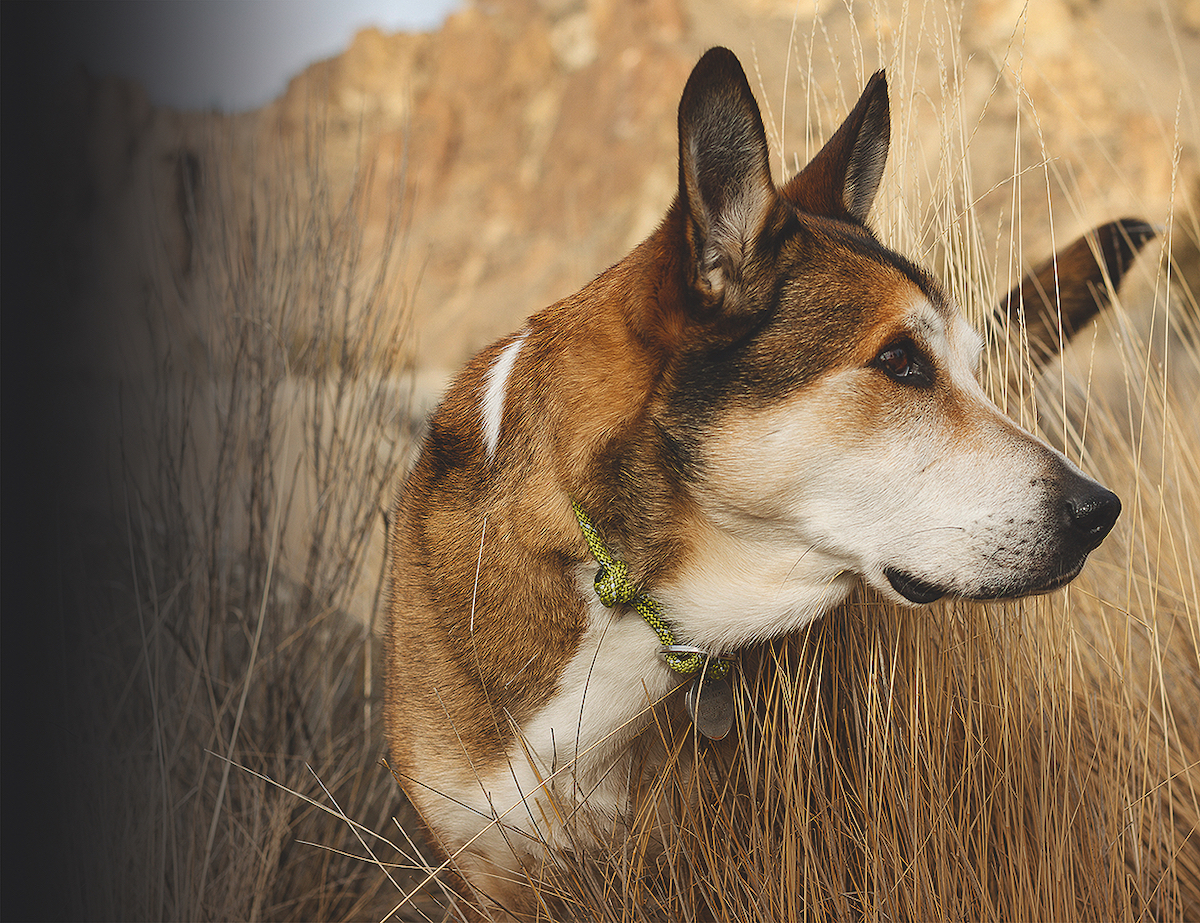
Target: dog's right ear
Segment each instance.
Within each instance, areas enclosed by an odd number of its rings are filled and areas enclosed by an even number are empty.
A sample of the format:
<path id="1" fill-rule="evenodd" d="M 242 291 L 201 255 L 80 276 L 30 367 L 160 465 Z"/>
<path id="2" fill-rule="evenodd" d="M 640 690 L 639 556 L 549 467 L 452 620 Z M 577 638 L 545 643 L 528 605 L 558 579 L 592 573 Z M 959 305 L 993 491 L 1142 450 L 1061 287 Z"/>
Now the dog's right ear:
<path id="1" fill-rule="evenodd" d="M 890 107 L 885 71 L 879 70 L 871 77 L 856 104 L 842 124 L 803 170 L 784 185 L 781 195 L 801 211 L 864 225 L 882 180 L 890 142 Z"/>
<path id="2" fill-rule="evenodd" d="M 760 112 L 738 59 L 729 49 L 717 47 L 710 49 L 695 66 L 684 89 L 679 108 L 679 197 L 686 210 L 689 283 L 705 306 L 730 316 L 749 311 L 753 306 L 743 303 L 741 282 L 757 241 L 775 204 L 776 194 L 770 172 L 768 148 Z"/>

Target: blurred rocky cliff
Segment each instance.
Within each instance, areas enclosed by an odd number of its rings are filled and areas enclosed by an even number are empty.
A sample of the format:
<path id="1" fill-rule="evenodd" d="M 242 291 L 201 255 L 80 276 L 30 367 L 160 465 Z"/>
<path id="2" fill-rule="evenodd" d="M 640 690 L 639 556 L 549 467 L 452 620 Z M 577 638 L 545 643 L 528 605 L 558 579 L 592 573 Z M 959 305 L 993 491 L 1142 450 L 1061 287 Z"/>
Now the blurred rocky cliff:
<path id="1" fill-rule="evenodd" d="M 438 32 L 412 35 L 365 30 L 336 58 L 317 62 L 295 77 L 282 97 L 255 113 L 231 116 L 152 109 L 138 87 L 116 81 L 90 82 L 79 90 L 79 105 L 88 113 L 84 188 L 102 292 L 137 289 L 138 251 L 150 239 L 186 270 L 192 233 L 181 213 L 190 195 L 204 195 L 213 151 L 224 151 L 248 173 L 282 169 L 278 141 L 294 154 L 320 144 L 324 166 L 337 182 L 370 180 L 361 208 L 370 237 L 399 212 L 405 227 L 400 289 L 411 302 L 416 362 L 421 368 L 452 370 L 480 346 L 518 325 L 523 316 L 568 293 L 620 257 L 655 226 L 676 189 L 675 108 L 688 70 L 703 48 L 720 42 L 738 52 L 759 95 L 781 178 L 793 172 L 854 100 L 867 74 L 887 66 L 893 101 L 893 151 L 884 196 L 902 197 L 921 183 L 962 184 L 988 234 L 1017 240 L 994 259 L 1001 289 L 1014 262 L 1029 262 L 1049 249 L 1052 217 L 1058 243 L 1094 223 L 1130 212 L 1161 222 L 1187 199 L 1196 177 L 1200 72 L 1200 2 L 1187 0 L 1148 4 L 1135 0 L 967 0 L 961 8 L 937 3 L 843 3 L 832 0 L 480 0 L 453 14 Z M 937 244 L 916 240 L 927 257 Z M 947 132 L 962 136 L 948 148 Z"/>

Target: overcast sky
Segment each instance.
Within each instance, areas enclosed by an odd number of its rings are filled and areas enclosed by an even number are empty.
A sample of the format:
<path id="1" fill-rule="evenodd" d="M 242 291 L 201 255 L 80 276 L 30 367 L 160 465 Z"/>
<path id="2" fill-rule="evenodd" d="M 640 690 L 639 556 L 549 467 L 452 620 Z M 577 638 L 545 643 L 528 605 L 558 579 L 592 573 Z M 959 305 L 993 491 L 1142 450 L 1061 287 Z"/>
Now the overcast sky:
<path id="1" fill-rule="evenodd" d="M 69 66 L 81 61 L 94 75 L 115 74 L 135 78 L 145 86 L 153 102 L 184 108 L 218 108 L 234 111 L 258 107 L 284 90 L 287 80 L 313 61 L 342 52 L 359 29 L 373 24 L 386 31 L 422 31 L 436 29 L 451 9 L 462 5 L 461 0 L 191 0 L 90 0 L 54 4 L 57 32 L 75 37 L 59 47 Z"/>

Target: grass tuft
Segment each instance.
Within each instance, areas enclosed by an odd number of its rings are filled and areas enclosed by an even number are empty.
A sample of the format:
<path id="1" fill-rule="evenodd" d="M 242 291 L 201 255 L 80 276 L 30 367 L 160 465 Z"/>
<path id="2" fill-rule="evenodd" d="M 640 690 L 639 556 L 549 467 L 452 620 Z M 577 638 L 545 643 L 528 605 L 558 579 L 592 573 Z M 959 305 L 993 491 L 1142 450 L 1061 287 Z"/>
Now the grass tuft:
<path id="1" fill-rule="evenodd" d="M 346 919 L 382 915 L 373 905 L 397 852 L 378 832 L 406 813 L 393 781 L 382 767 L 379 662 L 372 628 L 385 588 L 379 552 L 389 501 L 411 444 L 405 383 L 410 370 L 405 303 L 393 282 L 405 248 L 403 215 L 397 208 L 380 235 L 363 222 L 370 200 L 401 201 L 396 184 L 368 175 L 335 179 L 324 163 L 325 136 L 314 124 L 303 149 L 247 143 L 232 121 L 213 118 L 208 136 L 189 151 L 181 191 L 184 247 L 166 232 L 145 275 L 144 324 L 133 333 L 150 344 L 125 371 L 131 384 L 120 408 L 120 530 L 98 575 L 108 590 L 96 600 L 87 671 L 100 773 L 93 786 L 100 794 L 81 820 L 105 846 L 80 884 L 80 902 L 92 916 L 131 919 Z"/>

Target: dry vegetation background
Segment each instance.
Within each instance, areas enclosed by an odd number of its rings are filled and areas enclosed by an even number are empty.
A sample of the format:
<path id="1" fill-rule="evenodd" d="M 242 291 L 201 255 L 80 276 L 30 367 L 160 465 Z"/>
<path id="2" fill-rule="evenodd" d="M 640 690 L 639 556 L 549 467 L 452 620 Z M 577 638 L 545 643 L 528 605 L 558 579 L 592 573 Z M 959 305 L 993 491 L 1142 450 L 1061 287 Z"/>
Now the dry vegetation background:
<path id="1" fill-rule="evenodd" d="M 36 283 L 6 301 L 5 412 L 23 396 L 39 440 L 6 474 L 5 608 L 5 840 L 21 853 L 6 869 L 6 915 L 139 919 L 444 919 L 449 902 L 427 875 L 410 813 L 381 761 L 377 648 L 382 542 L 392 493 L 444 378 L 476 349 L 617 259 L 654 226 L 675 190 L 675 105 L 697 53 L 719 41 L 740 54 L 763 105 L 779 176 L 789 175 L 821 144 L 875 67 L 887 65 L 893 105 L 893 150 L 874 218 L 883 240 L 932 266 L 977 321 L 1028 266 L 1092 225 L 1129 213 L 1163 224 L 1108 317 L 1041 380 L 1001 396 L 1009 343 L 990 342 L 989 383 L 995 395 L 1123 497 L 1118 527 L 1068 592 L 1012 605 L 942 604 L 916 614 L 858 597 L 804 634 L 747 655 L 739 697 L 742 733 L 728 748 L 694 750 L 691 737 L 666 740 L 679 759 L 639 796 L 629 838 L 611 857 L 575 862 L 539 883 L 552 915 L 606 919 L 1195 919 L 1200 917 L 1200 435 L 1199 8 L 1194 1 L 1061 0 L 904 3 L 506 0 L 469 7 L 429 36 L 360 34 L 346 53 L 299 74 L 279 101 L 237 117 L 153 109 L 135 85 L 79 77 L 28 119 L 52 154 L 27 157 L 36 195 L 18 196 L 27 224 L 5 224 L 5 263 L 37 265 Z M 48 323 L 27 354 L 9 322 L 14 303 Z"/>

